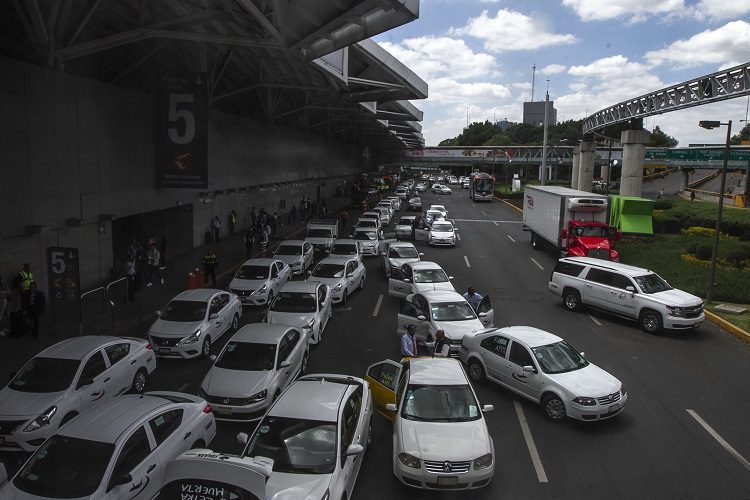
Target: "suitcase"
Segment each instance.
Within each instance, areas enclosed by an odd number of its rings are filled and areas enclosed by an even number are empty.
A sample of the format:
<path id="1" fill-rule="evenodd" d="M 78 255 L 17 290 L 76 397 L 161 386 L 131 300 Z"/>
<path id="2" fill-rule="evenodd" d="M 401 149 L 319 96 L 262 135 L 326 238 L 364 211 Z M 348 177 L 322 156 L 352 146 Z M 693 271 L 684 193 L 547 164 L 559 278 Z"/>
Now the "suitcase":
<path id="1" fill-rule="evenodd" d="M 27 334 L 27 327 L 23 311 L 19 310 L 11 312 L 9 316 L 10 328 L 10 336 L 18 337 Z"/>

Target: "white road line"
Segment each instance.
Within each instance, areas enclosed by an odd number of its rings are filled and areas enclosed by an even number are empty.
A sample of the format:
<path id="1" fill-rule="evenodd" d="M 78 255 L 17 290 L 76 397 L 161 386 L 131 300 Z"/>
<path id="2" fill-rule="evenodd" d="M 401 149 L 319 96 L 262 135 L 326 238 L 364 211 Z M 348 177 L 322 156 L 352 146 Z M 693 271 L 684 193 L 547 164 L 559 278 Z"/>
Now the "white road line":
<path id="1" fill-rule="evenodd" d="M 185 392 L 188 388 L 190 385 L 191 384 L 187 382 L 183 384 L 178 388 L 178 392 Z"/>
<path id="2" fill-rule="evenodd" d="M 477 206 L 473 203 L 472 202 L 472 207 L 476 208 L 475 207 Z"/>
<path id="3" fill-rule="evenodd" d="M 529 259 L 542 270 L 544 270 L 543 266 L 541 266 L 533 257 Z"/>
<path id="4" fill-rule="evenodd" d="M 588 314 L 588 316 L 596 325 L 601 326 L 602 326 L 602 323 L 594 317 L 592 315 Z"/>
<path id="5" fill-rule="evenodd" d="M 376 303 L 372 316 L 375 317 L 377 316 L 382 302 L 383 296 L 384 295 L 380 294 Z"/>
<path id="6" fill-rule="evenodd" d="M 468 268 L 472 267 L 471 266 L 470 264 L 467 256 L 464 256 L 465 262 Z"/>
<path id="7" fill-rule="evenodd" d="M 546 474 L 532 436 L 525 416 L 521 405 L 518 401 L 514 401 L 514 404 L 518 419 L 532 460 L 539 482 L 547 483 L 548 481 Z"/>
<path id="8" fill-rule="evenodd" d="M 494 224 L 498 227 L 499 227 L 499 225 L 497 221 L 493 221 Z"/>
<path id="9" fill-rule="evenodd" d="M 748 470 L 750 470 L 750 462 L 746 459 L 724 439 L 706 422 L 692 409 L 685 409 L 709 434 L 726 450 L 732 455 Z"/>
<path id="10" fill-rule="evenodd" d="M 511 235 L 507 235 L 507 236 L 511 241 L 515 243 L 516 241 Z"/>
<path id="11" fill-rule="evenodd" d="M 483 215 L 487 216 L 488 214 L 486 212 L 482 211 L 480 211 Z"/>
<path id="12" fill-rule="evenodd" d="M 461 240 L 460 234 L 458 233 L 456 233 L 456 236 L 459 241 Z"/>

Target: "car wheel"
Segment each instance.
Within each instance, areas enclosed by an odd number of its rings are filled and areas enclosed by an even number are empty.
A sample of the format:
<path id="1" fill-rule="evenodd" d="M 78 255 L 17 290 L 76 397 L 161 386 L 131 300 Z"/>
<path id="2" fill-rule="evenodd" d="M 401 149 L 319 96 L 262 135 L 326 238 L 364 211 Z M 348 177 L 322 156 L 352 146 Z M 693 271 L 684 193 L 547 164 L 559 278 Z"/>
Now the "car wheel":
<path id="1" fill-rule="evenodd" d="M 79 414 L 76 412 L 70 412 L 62 419 L 59 425 L 59 427 L 61 427 L 74 418 Z"/>
<path id="2" fill-rule="evenodd" d="M 662 328 L 663 324 L 662 317 L 659 313 L 653 310 L 647 309 L 642 312 L 639 319 L 640 325 L 643 330 L 647 333 L 651 334 L 655 334 L 659 332 Z"/>
<path id="3" fill-rule="evenodd" d="M 141 367 L 135 374 L 131 386 L 131 391 L 134 393 L 140 394 L 144 391 L 147 379 L 147 370 Z"/>
<path id="4" fill-rule="evenodd" d="M 563 306 L 569 311 L 575 311 L 579 310 L 581 305 L 581 300 L 580 295 L 577 290 L 571 289 L 566 289 L 563 293 Z"/>
<path id="5" fill-rule="evenodd" d="M 485 378 L 485 373 L 483 368 L 480 362 L 476 360 L 471 360 L 469 363 L 469 376 L 471 380 L 478 383 L 483 381 Z"/>
<path id="6" fill-rule="evenodd" d="M 364 275 L 361 279 L 359 286 L 360 291 L 364 290 L 365 282 L 365 278 Z"/>
<path id="7" fill-rule="evenodd" d="M 554 421 L 560 421 L 564 420 L 566 416 L 566 412 L 564 404 L 560 398 L 553 394 L 549 394 L 542 399 L 542 407 L 546 417 Z"/>
<path id="8" fill-rule="evenodd" d="M 201 353 L 202 357 L 207 358 L 208 358 L 210 354 L 211 342 L 209 337 L 206 337 L 202 345 Z"/>
<path id="9" fill-rule="evenodd" d="M 342 305 L 346 305 L 348 297 L 348 292 L 345 288 L 342 298 Z"/>
<path id="10" fill-rule="evenodd" d="M 235 314 L 233 318 L 231 327 L 232 331 L 237 331 L 239 327 L 239 315 L 237 314 Z"/>

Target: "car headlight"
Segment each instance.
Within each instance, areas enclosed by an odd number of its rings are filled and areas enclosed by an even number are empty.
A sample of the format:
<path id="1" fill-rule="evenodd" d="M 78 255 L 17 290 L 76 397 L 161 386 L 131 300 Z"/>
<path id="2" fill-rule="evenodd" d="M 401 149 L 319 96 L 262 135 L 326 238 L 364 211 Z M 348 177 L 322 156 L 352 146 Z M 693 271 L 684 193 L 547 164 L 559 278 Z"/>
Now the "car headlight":
<path id="1" fill-rule="evenodd" d="M 342 285 L 340 282 L 339 285 L 338 283 L 334 289 L 334 291 L 340 291 L 342 289 Z"/>
<path id="2" fill-rule="evenodd" d="M 51 406 L 30 423 L 22 430 L 25 432 L 32 432 L 37 430 L 50 424 L 51 419 L 57 411 L 57 406 Z"/>
<path id="3" fill-rule="evenodd" d="M 595 406 L 597 403 L 596 399 L 589 397 L 577 397 L 573 399 L 573 402 L 582 406 Z"/>
<path id="4" fill-rule="evenodd" d="M 248 404 L 255 403 L 262 401 L 267 398 L 267 390 L 263 390 L 249 397 L 244 400 L 244 404 Z"/>
<path id="5" fill-rule="evenodd" d="M 477 470 L 485 469 L 491 466 L 493 461 L 493 455 L 490 453 L 482 456 L 474 460 L 474 469 Z"/>
<path id="6" fill-rule="evenodd" d="M 312 330 L 313 328 L 315 323 L 315 319 L 313 318 L 310 322 L 303 327 L 303 329 L 307 329 Z"/>
<path id="7" fill-rule="evenodd" d="M 670 316 L 680 317 L 684 317 L 685 316 L 685 312 L 684 311 L 681 307 L 675 306 L 671 306 L 667 305 L 666 308 Z"/>
<path id="8" fill-rule="evenodd" d="M 265 284 L 255 292 L 253 293 L 263 293 L 267 290 L 268 286 L 269 285 Z"/>
<path id="9" fill-rule="evenodd" d="M 421 468 L 421 460 L 409 454 L 405 453 L 399 453 L 398 456 L 399 461 L 405 466 L 418 469 Z"/>
<path id="10" fill-rule="evenodd" d="M 190 344 L 194 343 L 198 341 L 201 333 L 201 329 L 197 329 L 194 333 L 189 336 L 182 339 L 181 343 L 184 344 Z"/>

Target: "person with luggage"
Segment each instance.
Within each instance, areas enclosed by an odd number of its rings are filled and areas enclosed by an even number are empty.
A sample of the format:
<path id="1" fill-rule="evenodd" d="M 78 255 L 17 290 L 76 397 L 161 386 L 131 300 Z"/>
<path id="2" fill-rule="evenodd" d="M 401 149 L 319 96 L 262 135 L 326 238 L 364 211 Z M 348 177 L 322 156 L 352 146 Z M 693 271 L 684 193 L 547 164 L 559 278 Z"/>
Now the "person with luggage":
<path id="1" fill-rule="evenodd" d="M 22 295 L 22 309 L 24 312 L 31 328 L 31 336 L 34 340 L 38 338 L 39 328 L 39 321 L 40 315 L 45 311 L 45 296 L 38 290 L 35 282 L 31 282 L 29 289 Z"/>

